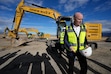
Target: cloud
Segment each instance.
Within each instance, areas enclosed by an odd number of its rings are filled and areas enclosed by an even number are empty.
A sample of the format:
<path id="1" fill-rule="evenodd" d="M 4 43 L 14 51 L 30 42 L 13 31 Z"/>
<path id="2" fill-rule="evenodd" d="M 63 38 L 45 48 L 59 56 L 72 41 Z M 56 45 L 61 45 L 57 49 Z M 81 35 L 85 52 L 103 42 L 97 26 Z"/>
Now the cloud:
<path id="1" fill-rule="evenodd" d="M 21 0 L 0 0 L 0 5 L 1 3 L 0 8 L 0 9 L 5 10 L 12 11 L 13 9 L 11 8 L 18 4 L 18 2 Z"/>
<path id="2" fill-rule="evenodd" d="M 26 3 L 27 5 L 34 4 L 41 6 L 43 5 L 43 1 L 41 0 L 27 0 Z"/>
<path id="3" fill-rule="evenodd" d="M 92 0 L 92 2 L 97 2 L 102 0 Z"/>
<path id="4" fill-rule="evenodd" d="M 94 10 L 97 11 L 103 11 L 110 10 L 111 8 L 111 1 L 109 0 L 105 2 L 103 2 L 103 3 L 98 5 Z"/>
<path id="5" fill-rule="evenodd" d="M 13 5 L 11 4 L 16 5 L 22 0 L 0 0 L 0 3 L 4 4 L 8 6 L 12 6 Z M 24 0 L 24 1 L 27 5 L 31 5 L 32 3 L 35 4 L 42 6 L 43 5 L 43 1 L 41 0 Z"/>
<path id="6" fill-rule="evenodd" d="M 4 4 L 2 5 L 11 6 L 16 5 L 21 1 L 19 0 L 0 0 L 0 3 Z"/>
<path id="7" fill-rule="evenodd" d="M 0 26 L 0 33 L 3 33 L 4 31 Z"/>
<path id="8" fill-rule="evenodd" d="M 88 4 L 86 3 L 90 0 L 70 0 L 66 1 L 60 0 L 59 2 L 60 4 L 65 4 L 63 6 L 65 10 L 65 12 L 68 12 L 73 11 L 73 10 L 82 6 L 85 4 Z M 61 6 L 62 6 L 63 5 L 61 5 Z"/>
<path id="9" fill-rule="evenodd" d="M 0 29 L 1 27 L 0 31 L 5 31 L 3 30 L 7 27 L 11 28 L 9 27 L 12 27 L 12 18 L 0 17 Z"/>
<path id="10" fill-rule="evenodd" d="M 0 17 L 0 26 L 4 25 L 8 25 L 12 23 L 12 18 Z"/>
<path id="11" fill-rule="evenodd" d="M 61 4 L 66 3 L 67 0 L 59 0 L 60 5 Z"/>
<path id="12" fill-rule="evenodd" d="M 11 3 L 12 4 L 16 2 L 16 0 L 0 0 L 1 3 L 6 4 Z"/>
<path id="13" fill-rule="evenodd" d="M 0 8 L 0 9 L 4 10 L 8 10 L 10 11 L 14 10 L 5 6 L 1 5 Z"/>

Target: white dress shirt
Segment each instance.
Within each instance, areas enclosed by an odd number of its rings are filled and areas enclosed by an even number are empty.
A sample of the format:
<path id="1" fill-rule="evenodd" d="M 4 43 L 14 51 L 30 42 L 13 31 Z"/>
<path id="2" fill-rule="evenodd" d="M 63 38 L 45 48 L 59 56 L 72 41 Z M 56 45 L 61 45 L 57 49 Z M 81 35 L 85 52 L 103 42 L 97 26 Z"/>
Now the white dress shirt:
<path id="1" fill-rule="evenodd" d="M 77 35 L 78 36 L 79 36 L 80 30 L 80 26 L 75 26 L 74 24 L 73 28 Z"/>

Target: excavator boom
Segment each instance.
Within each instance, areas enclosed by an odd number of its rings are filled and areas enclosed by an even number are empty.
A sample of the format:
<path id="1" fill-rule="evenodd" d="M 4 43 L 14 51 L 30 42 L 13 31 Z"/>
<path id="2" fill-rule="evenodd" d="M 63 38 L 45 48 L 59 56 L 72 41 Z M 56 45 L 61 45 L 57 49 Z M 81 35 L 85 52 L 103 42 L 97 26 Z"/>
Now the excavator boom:
<path id="1" fill-rule="evenodd" d="M 27 28 L 19 28 L 18 32 L 24 32 L 27 36 L 28 34 L 28 33 L 26 29 Z"/>

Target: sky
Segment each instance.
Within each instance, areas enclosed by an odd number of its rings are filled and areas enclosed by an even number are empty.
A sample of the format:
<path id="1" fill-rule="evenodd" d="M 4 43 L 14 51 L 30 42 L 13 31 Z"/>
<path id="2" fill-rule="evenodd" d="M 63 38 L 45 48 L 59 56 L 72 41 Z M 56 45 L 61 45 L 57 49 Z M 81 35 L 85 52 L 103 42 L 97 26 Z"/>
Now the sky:
<path id="1" fill-rule="evenodd" d="M 30 6 L 30 4 L 33 4 L 31 3 L 38 5 L 49 8 L 53 9 L 60 13 L 64 16 L 73 16 L 75 12 L 79 12 L 83 13 L 84 17 L 83 22 L 100 23 L 102 24 L 102 32 L 111 32 L 111 0 L 25 0 L 25 5 Z M 57 27 L 55 20 L 52 19 L 47 17 L 36 14 L 31 13 L 29 12 L 25 12 L 24 14 L 21 22 L 20 25 L 21 28 L 35 28 L 39 30 L 39 32 L 50 33 L 48 34 L 56 35 Z M 15 12 L 17 6 L 21 0 L 0 0 L 0 32 L 4 32 L 4 30 L 7 26 L 10 29 L 12 29 L 13 21 L 14 16 Z"/>

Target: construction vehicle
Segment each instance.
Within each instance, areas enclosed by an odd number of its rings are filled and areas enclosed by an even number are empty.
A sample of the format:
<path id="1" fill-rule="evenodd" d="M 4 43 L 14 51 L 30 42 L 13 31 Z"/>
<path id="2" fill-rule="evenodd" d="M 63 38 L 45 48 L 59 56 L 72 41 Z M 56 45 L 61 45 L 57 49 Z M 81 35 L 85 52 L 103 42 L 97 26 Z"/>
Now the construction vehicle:
<path id="1" fill-rule="evenodd" d="M 100 41 L 102 38 L 102 24 L 100 23 L 85 23 L 85 26 L 87 30 L 87 39 L 89 43 L 89 44 L 92 48 L 93 49 L 97 49 L 98 45 L 97 45 L 96 41 Z"/>
<path id="2" fill-rule="evenodd" d="M 9 31 L 7 33 L 8 37 L 10 37 L 10 38 L 15 40 L 19 40 L 18 31 L 19 33 L 20 24 L 22 19 L 25 12 L 28 12 L 40 15 L 48 17 L 54 19 L 56 21 L 59 16 L 61 16 L 61 14 L 55 10 L 53 9 L 48 8 L 39 6 L 34 4 L 31 4 L 34 6 L 28 6 L 24 4 L 24 0 L 21 0 L 21 1 L 18 5 L 16 9 L 15 15 L 13 21 L 13 26 L 11 27 L 13 27 L 11 31 L 7 26 L 7 29 L 5 30 Z M 43 35 L 42 37 L 44 37 Z"/>
<path id="3" fill-rule="evenodd" d="M 18 32 L 20 32 L 25 33 L 27 37 L 31 34 L 28 33 L 28 30 L 25 28 L 19 28 Z M 10 31 L 8 28 L 7 26 L 4 31 L 4 35 L 3 38 L 7 37 L 8 34 L 8 37 L 11 37 L 9 36 L 10 34 L 9 33 L 7 34 L 7 31 Z"/>
<path id="4" fill-rule="evenodd" d="M 8 36 L 9 37 L 8 33 L 7 35 L 7 30 L 9 32 L 10 31 L 8 27 L 7 26 L 4 30 L 4 32 L 3 36 L 4 34 L 3 38 L 6 38 Z"/>
<path id="5" fill-rule="evenodd" d="M 33 28 L 26 28 L 27 32 L 35 32 L 40 39 L 45 39 L 50 38 L 50 34 L 46 34 L 42 32 L 39 32 L 37 29 Z M 33 34 L 32 33 L 32 35 L 33 35 Z"/>
<path id="6" fill-rule="evenodd" d="M 30 13 L 39 14 L 39 15 L 46 16 L 46 17 L 49 17 L 55 20 L 57 20 L 58 17 L 61 16 L 61 14 L 54 10 L 49 8 L 42 7 L 34 4 L 32 4 L 34 7 L 31 6 L 26 6 L 26 5 L 24 5 L 24 0 L 21 0 L 21 2 L 18 5 L 16 9 L 16 12 L 14 17 L 14 20 L 13 20 L 13 29 L 12 30 L 10 30 L 7 28 L 8 29 L 8 36 L 12 38 L 16 38 L 16 39 L 19 39 L 18 35 L 19 27 L 20 27 L 20 25 L 23 15 L 25 12 L 30 12 Z M 35 7 L 36 6 L 36 7 Z"/>
<path id="7" fill-rule="evenodd" d="M 45 34 L 42 32 L 38 32 L 38 37 L 41 39 L 47 39 L 47 41 L 50 37 L 50 34 Z"/>
<path id="8" fill-rule="evenodd" d="M 87 39 L 90 41 L 95 41 L 93 40 L 97 41 L 95 40 L 101 40 L 102 38 L 102 24 L 100 23 L 85 23 L 85 25 L 87 29 Z"/>
<path id="9" fill-rule="evenodd" d="M 19 32 L 24 32 L 27 36 L 28 39 L 32 39 L 35 35 L 29 32 L 35 32 L 38 37 L 38 30 L 34 28 L 19 28 Z"/>
<path id="10" fill-rule="evenodd" d="M 41 39 L 49 39 L 50 38 L 50 34 L 46 34 L 42 32 L 39 32 L 37 29 L 33 28 L 19 28 L 18 32 L 20 32 L 25 33 L 29 40 L 30 39 L 34 38 L 35 35 L 31 33 L 28 32 L 35 32 L 36 33 L 36 37 L 37 36 Z M 8 27 L 6 27 L 4 31 L 4 35 L 3 38 L 5 38 L 7 34 L 6 35 L 7 31 L 9 31 Z"/>
<path id="11" fill-rule="evenodd" d="M 38 38 L 43 39 L 49 39 L 50 38 L 50 34 L 46 34 L 42 32 L 39 32 L 37 29 L 33 28 L 19 28 L 19 32 L 24 32 L 30 40 L 31 39 L 35 36 L 35 35 L 31 33 L 28 32 L 35 32 L 38 37 Z"/>

